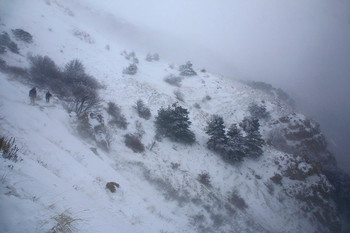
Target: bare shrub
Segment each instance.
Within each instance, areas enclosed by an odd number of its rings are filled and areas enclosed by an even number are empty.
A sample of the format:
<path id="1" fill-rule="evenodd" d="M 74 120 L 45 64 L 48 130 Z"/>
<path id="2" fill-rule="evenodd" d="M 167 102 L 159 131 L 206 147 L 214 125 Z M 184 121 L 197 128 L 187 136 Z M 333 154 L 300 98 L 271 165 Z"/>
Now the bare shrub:
<path id="1" fill-rule="evenodd" d="M 179 163 L 175 163 L 171 162 L 171 168 L 175 170 L 179 168 L 181 164 Z"/>
<path id="2" fill-rule="evenodd" d="M 280 174 L 276 173 L 277 174 L 273 174 L 275 175 L 271 177 L 270 180 L 272 180 L 275 184 L 282 185 L 282 181 L 281 183 L 282 179 L 282 176 Z"/>
<path id="3" fill-rule="evenodd" d="M 158 53 L 154 53 L 153 55 L 149 53 L 146 55 L 146 56 L 145 60 L 149 62 L 154 61 L 152 60 L 157 61 L 159 60 L 159 54 Z"/>
<path id="4" fill-rule="evenodd" d="M 53 60 L 47 56 L 29 56 L 29 60 L 31 65 L 30 68 L 30 73 L 32 81 L 38 86 L 44 88 L 49 88 L 57 93 L 62 93 L 61 89 L 65 89 L 64 88 L 62 80 L 62 75 L 59 69 Z"/>
<path id="5" fill-rule="evenodd" d="M 72 98 L 70 101 L 74 103 L 72 106 L 74 111 L 79 115 L 88 111 L 94 110 L 98 108 L 100 103 L 100 100 L 98 96 L 97 89 L 101 88 L 101 85 L 97 82 L 95 78 L 85 73 L 85 68 L 79 59 L 75 59 L 66 64 L 64 71 L 62 75 L 63 90 L 60 90 L 60 94 L 64 96 L 68 96 Z"/>
<path id="6" fill-rule="evenodd" d="M 75 36 L 81 40 L 90 44 L 94 44 L 95 42 L 95 41 L 91 36 L 89 33 L 76 29 L 75 31 L 74 29 L 73 35 Z"/>
<path id="7" fill-rule="evenodd" d="M 17 162 L 19 158 L 17 154 L 19 150 L 19 149 L 15 143 L 15 139 L 16 138 L 12 137 L 9 139 L 4 138 L 6 137 L 1 137 L 0 140 L 0 152 L 2 153 L 2 157 L 6 159 L 8 159 L 12 161 Z"/>
<path id="8" fill-rule="evenodd" d="M 211 185 L 210 180 L 210 176 L 208 172 L 203 172 L 199 174 L 198 175 L 197 180 L 204 185 L 208 187 L 212 186 Z"/>
<path id="9" fill-rule="evenodd" d="M 153 56 L 153 60 L 158 61 L 159 61 L 160 58 L 158 53 L 154 53 Z"/>
<path id="10" fill-rule="evenodd" d="M 174 91 L 174 92 L 176 99 L 182 102 L 184 102 L 184 94 L 179 90 L 178 90 Z"/>
<path id="11" fill-rule="evenodd" d="M 93 89 L 80 83 L 81 84 L 79 84 L 74 85 L 73 93 L 72 91 L 74 97 L 73 102 L 73 109 L 79 117 L 82 113 L 85 113 L 89 111 L 94 110 L 99 106 L 100 102 L 97 92 Z"/>
<path id="12" fill-rule="evenodd" d="M 151 115 L 150 109 L 149 108 L 145 106 L 144 102 L 140 99 L 139 99 L 134 107 L 137 110 L 139 117 L 143 118 L 147 120 L 150 119 Z"/>
<path id="13" fill-rule="evenodd" d="M 26 31 L 25 31 L 22 29 L 13 29 L 12 32 L 14 35 L 16 39 L 23 41 L 27 43 L 31 43 L 33 42 L 33 38 L 31 34 Z"/>
<path id="14" fill-rule="evenodd" d="M 125 59 L 130 60 L 134 60 L 135 57 L 136 59 L 136 55 L 134 51 L 131 51 L 129 54 L 128 52 L 124 50 L 121 54 L 123 56 L 124 56 Z"/>
<path id="15" fill-rule="evenodd" d="M 65 65 L 63 73 L 63 78 L 66 85 L 70 85 L 80 83 L 91 88 L 92 89 L 98 89 L 102 87 L 99 83 L 94 77 L 89 75 L 85 72 L 85 68 L 81 61 L 77 59 L 73 59 Z"/>
<path id="16" fill-rule="evenodd" d="M 134 64 L 131 64 L 127 67 L 123 69 L 123 74 L 134 75 L 136 74 L 138 69 L 136 65 L 137 64 L 132 63 Z"/>
<path id="17" fill-rule="evenodd" d="M 169 75 L 163 79 L 165 80 L 164 81 L 171 85 L 179 87 L 181 87 L 181 83 L 182 79 L 183 78 L 172 75 Z"/>
<path id="18" fill-rule="evenodd" d="M 77 218 L 73 218 L 68 210 L 67 210 L 63 212 L 62 213 L 55 216 L 53 218 L 56 222 L 56 223 L 49 231 L 49 233 L 56 233 L 61 232 L 70 233 L 77 232 L 78 229 L 74 226 L 74 223 L 78 221 L 82 221 L 82 219 Z"/>
<path id="19" fill-rule="evenodd" d="M 95 79 L 95 78 L 85 73 L 85 69 L 82 63 L 76 59 L 69 62 L 65 67 L 63 72 L 57 67 L 53 60 L 48 57 L 36 56 L 34 57 L 30 56 L 29 59 L 31 63 L 30 72 L 31 78 L 34 84 L 42 88 L 47 88 L 51 90 L 66 101 L 69 111 L 75 111 L 78 116 L 88 111 L 94 110 L 99 107 L 100 101 L 97 91 L 101 86 Z"/>
<path id="20" fill-rule="evenodd" d="M 112 192 L 113 193 L 117 192 L 116 191 L 116 187 L 119 188 L 120 186 L 118 183 L 114 182 L 109 182 L 106 184 L 106 188 Z"/>
<path id="21" fill-rule="evenodd" d="M 0 36 L 0 45 L 2 48 L 3 51 L 6 46 L 10 51 L 14 53 L 19 54 L 19 49 L 16 43 L 12 41 L 10 37 L 7 32 L 3 32 Z"/>
<path id="22" fill-rule="evenodd" d="M 112 118 L 109 122 L 109 124 L 113 124 L 117 126 L 118 128 L 123 129 L 127 129 L 128 122 L 127 121 L 125 117 L 121 112 L 121 110 L 119 106 L 112 102 L 109 102 L 108 105 L 107 112 Z"/>
<path id="23" fill-rule="evenodd" d="M 196 103 L 193 105 L 196 109 L 201 109 L 201 108 L 200 104 Z"/>
<path id="24" fill-rule="evenodd" d="M 77 130 L 80 136 L 85 139 L 90 139 L 95 140 L 94 131 L 91 124 L 90 125 L 89 114 L 87 113 L 81 114 L 78 118 Z"/>
<path id="25" fill-rule="evenodd" d="M 271 181 L 267 181 L 269 182 L 264 183 L 267 188 L 268 191 L 270 195 L 273 195 L 274 193 L 275 188 L 274 187 L 273 183 Z"/>
<path id="26" fill-rule="evenodd" d="M 139 138 L 141 139 L 145 133 L 145 131 L 143 127 L 141 122 L 140 121 L 136 121 L 135 124 L 136 131 L 135 135 Z"/>
<path id="27" fill-rule="evenodd" d="M 133 150 L 133 152 L 138 153 L 140 153 L 144 151 L 145 149 L 144 145 L 142 143 L 139 138 L 135 135 L 131 134 L 127 134 L 123 137 L 125 138 L 125 142 L 124 140 L 126 146 Z"/>
<path id="28" fill-rule="evenodd" d="M 212 99 L 209 95 L 206 95 L 202 100 L 202 102 L 204 102 L 208 101 Z"/>
<path id="29" fill-rule="evenodd" d="M 2 71 L 2 72 L 14 75 L 16 77 L 23 77 L 27 78 L 29 74 L 27 69 L 20 67 L 14 66 L 10 66 L 6 64 L 6 61 L 5 61 L 0 58 L 0 71 Z M 1 55 L 1 51 L 0 53 Z"/>
<path id="30" fill-rule="evenodd" d="M 229 202 L 235 206 L 236 207 L 242 210 L 247 208 L 248 207 L 244 199 L 240 196 L 236 190 L 234 190 L 231 194 L 229 198 Z"/>

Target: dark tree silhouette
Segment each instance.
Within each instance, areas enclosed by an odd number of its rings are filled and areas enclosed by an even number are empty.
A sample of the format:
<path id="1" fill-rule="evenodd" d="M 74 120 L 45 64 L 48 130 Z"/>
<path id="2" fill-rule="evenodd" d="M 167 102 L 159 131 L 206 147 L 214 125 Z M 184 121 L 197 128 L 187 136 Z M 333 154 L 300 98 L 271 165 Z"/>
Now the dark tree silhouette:
<path id="1" fill-rule="evenodd" d="M 208 124 L 206 128 L 206 132 L 210 137 L 207 143 L 207 145 L 209 149 L 219 153 L 222 155 L 225 153 L 226 146 L 228 141 L 225 133 L 225 129 L 224 122 L 222 117 L 217 115 L 213 115 L 211 119 L 208 122 Z"/>
<path id="2" fill-rule="evenodd" d="M 260 124 L 259 123 L 258 119 L 252 118 L 248 118 L 246 117 L 240 124 L 240 125 L 246 133 L 245 142 L 246 152 L 248 157 L 255 158 L 260 157 L 263 153 L 263 146 L 265 143 L 259 131 Z"/>
<path id="3" fill-rule="evenodd" d="M 245 155 L 246 151 L 244 138 L 242 134 L 240 129 L 238 128 L 236 124 L 232 124 L 229 128 L 227 132 L 228 141 L 227 144 L 226 155 L 226 159 L 232 162 L 234 162 L 241 161 Z"/>
<path id="4" fill-rule="evenodd" d="M 193 144 L 195 141 L 195 136 L 193 132 L 189 128 L 191 124 L 188 115 L 189 114 L 188 110 L 180 106 L 176 103 L 166 108 L 162 108 L 158 110 L 158 114 L 156 117 L 155 124 L 156 128 L 157 136 L 167 137 L 174 141 L 179 142 L 186 144 Z"/>

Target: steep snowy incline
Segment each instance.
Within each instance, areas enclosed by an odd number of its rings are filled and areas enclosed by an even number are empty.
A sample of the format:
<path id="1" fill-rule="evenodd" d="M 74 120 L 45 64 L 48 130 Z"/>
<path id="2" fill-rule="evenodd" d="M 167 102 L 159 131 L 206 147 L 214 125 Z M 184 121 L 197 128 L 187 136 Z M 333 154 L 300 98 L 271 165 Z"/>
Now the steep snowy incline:
<path id="1" fill-rule="evenodd" d="M 74 113 L 69 114 L 55 94 L 51 104 L 44 101 L 45 90 L 40 90 L 36 106 L 29 105 L 28 91 L 31 87 L 27 78 L 21 82 L 11 75 L 0 73 L 0 122 L 1 136 L 14 137 L 20 149 L 18 153 L 22 160 L 16 163 L 1 158 L 0 232 L 52 232 L 62 225 L 59 220 L 73 221 L 70 226 L 73 232 L 298 232 L 329 231 L 322 223 L 325 211 L 337 219 L 334 203 L 328 198 L 333 188 L 315 164 L 311 164 L 300 157 L 278 151 L 269 144 L 264 147 L 264 155 L 257 160 L 247 159 L 235 165 L 226 164 L 218 155 L 207 149 L 205 127 L 211 115 L 216 114 L 223 116 L 226 126 L 241 122 L 244 117 L 249 115 L 247 108 L 253 102 L 264 104 L 271 117 L 268 121 L 262 120 L 260 130 L 265 139 L 282 117 L 292 116 L 296 119 L 305 120 L 302 114 L 292 114 L 292 108 L 276 97 L 254 89 L 240 82 L 197 70 L 198 75 L 182 78 L 180 87 L 170 85 L 163 80 L 170 75 L 179 76 L 178 66 L 161 61 L 145 62 L 146 55 L 136 52 L 138 72 L 134 75 L 123 74 L 123 69 L 131 63 L 122 53 L 125 49 L 130 52 L 133 46 L 125 42 L 128 35 L 124 29 L 113 33 L 102 23 L 110 23 L 102 13 L 85 6 L 83 1 L 10 1 L 2 10 L 1 29 L 11 34 L 11 29 L 21 28 L 33 34 L 33 44 L 17 41 L 20 51 L 20 55 L 7 52 L 0 57 L 8 64 L 28 68 L 27 54 L 48 56 L 54 60 L 59 67 L 76 58 L 82 61 L 88 73 L 94 76 L 104 87 L 98 91 L 103 103 L 100 112 L 107 124 L 109 117 L 106 111 L 107 103 L 111 101 L 119 105 L 129 124 L 126 130 L 113 128 L 105 124 L 112 135 L 109 153 L 97 147 L 95 142 L 80 138 L 77 131 L 77 117 Z M 170 105 L 176 102 L 190 111 L 191 128 L 197 137 L 193 146 L 179 144 L 168 140 L 155 141 L 154 118 L 160 108 Z M 143 153 L 135 153 L 124 144 L 124 135 L 138 131 L 137 123 L 142 125 L 144 132 L 142 143 L 147 147 Z M 140 119 L 133 107 L 138 99 L 142 99 L 151 110 L 152 116 L 150 120 Z M 106 182 L 116 182 L 120 185 L 115 194 L 106 189 Z M 209 174 L 209 184 L 202 183 L 199 178 L 201 174 Z M 175 95 L 176 91 L 181 92 L 184 100 L 180 101 Z"/>

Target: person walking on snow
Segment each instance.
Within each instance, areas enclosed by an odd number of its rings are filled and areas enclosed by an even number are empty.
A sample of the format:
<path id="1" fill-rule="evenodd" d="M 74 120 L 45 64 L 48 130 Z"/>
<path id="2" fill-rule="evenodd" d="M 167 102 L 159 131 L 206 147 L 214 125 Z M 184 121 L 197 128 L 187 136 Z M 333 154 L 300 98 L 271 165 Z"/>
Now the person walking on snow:
<path id="1" fill-rule="evenodd" d="M 37 95 L 36 88 L 37 87 L 33 87 L 29 92 L 29 94 L 30 100 L 32 105 L 35 105 L 35 100 Z"/>
<path id="2" fill-rule="evenodd" d="M 47 104 L 48 102 L 49 104 L 50 99 L 52 96 L 52 95 L 48 90 L 45 96 Z"/>

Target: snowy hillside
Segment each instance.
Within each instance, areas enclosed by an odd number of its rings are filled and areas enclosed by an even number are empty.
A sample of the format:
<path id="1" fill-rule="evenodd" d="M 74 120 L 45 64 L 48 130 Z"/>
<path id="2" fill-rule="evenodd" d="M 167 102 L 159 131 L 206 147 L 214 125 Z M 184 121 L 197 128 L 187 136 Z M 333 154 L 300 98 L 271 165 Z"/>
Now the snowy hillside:
<path id="1" fill-rule="evenodd" d="M 0 137 L 14 138 L 19 150 L 17 163 L 1 157 L 0 232 L 270 232 L 331 232 L 340 230 L 339 214 L 332 199 L 333 187 L 322 172 L 319 164 L 309 158 L 321 161 L 332 161 L 331 155 L 310 152 L 310 143 L 320 149 L 324 139 L 317 125 L 309 120 L 275 95 L 233 80 L 195 68 L 197 75 L 182 77 L 175 86 L 163 81 L 167 77 L 180 77 L 179 66 L 161 60 L 145 61 L 146 53 L 135 51 L 136 57 L 127 56 L 133 49 L 132 44 L 127 42 L 130 34 L 135 35 L 133 27 L 85 6 L 83 1 L 28 1 L 5 1 L 5 7 L 1 7 L 1 33 L 6 32 L 19 47 L 19 54 L 13 53 L 7 47 L 0 57 L 4 63 L 0 75 Z M 30 63 L 27 56 L 49 56 L 63 71 L 65 64 L 74 59 L 79 59 L 85 67 L 87 74 L 94 76 L 103 87 L 98 90 L 102 105 L 97 112 L 102 118 L 87 114 L 87 123 L 105 126 L 108 149 L 101 146 L 100 141 L 82 137 L 79 130 L 79 117 L 73 112 L 68 112 L 66 103 L 55 93 L 50 103 L 46 103 L 44 97 L 47 89 L 39 88 L 36 105 L 30 105 L 28 94 L 33 85 L 29 76 Z M 208 136 L 205 132 L 207 122 L 214 113 L 223 117 L 226 127 L 234 123 L 238 124 L 252 113 L 247 110 L 252 103 L 263 104 L 269 114 L 269 118 L 260 120 L 260 131 L 266 143 L 261 157 L 257 159 L 246 158 L 241 162 L 232 165 L 221 159 L 219 155 L 207 149 Z M 158 110 L 177 102 L 188 111 L 192 129 L 197 139 L 193 145 L 180 144 L 166 138 L 155 140 L 156 129 L 154 123 Z M 108 124 L 112 118 L 108 113 L 108 102 L 117 103 L 128 124 L 125 130 Z M 140 133 L 145 149 L 142 153 L 136 153 L 125 145 L 125 135 Z M 152 115 L 149 120 L 139 117 L 134 107 L 139 98 L 149 107 Z M 16 39 L 11 29 L 22 29 L 33 35 L 33 42 L 29 43 Z M 138 67 L 135 75 L 124 74 L 123 70 L 134 62 Z M 105 187 L 108 182 L 115 182 L 119 185 L 114 193 Z M 16 72 L 7 67 L 20 67 L 27 70 Z M 304 154 L 296 154 L 296 148 L 308 152 Z"/>

